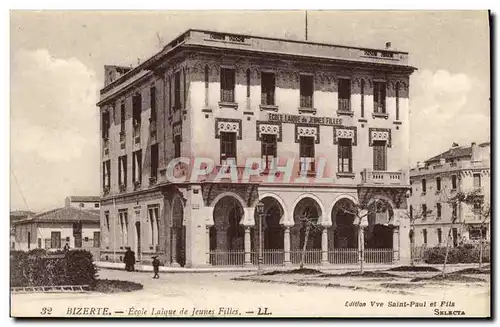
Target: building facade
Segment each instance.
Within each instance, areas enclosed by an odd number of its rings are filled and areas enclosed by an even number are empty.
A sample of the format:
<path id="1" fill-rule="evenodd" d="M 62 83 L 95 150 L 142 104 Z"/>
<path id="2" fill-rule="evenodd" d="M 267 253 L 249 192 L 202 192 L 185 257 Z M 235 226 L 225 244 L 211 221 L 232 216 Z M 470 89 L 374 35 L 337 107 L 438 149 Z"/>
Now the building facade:
<path id="1" fill-rule="evenodd" d="M 16 247 L 16 232 L 14 223 L 22 219 L 25 219 L 31 216 L 35 215 L 35 213 L 30 211 L 19 210 L 15 210 L 10 212 L 10 249 L 15 251 Z"/>
<path id="2" fill-rule="evenodd" d="M 71 207 L 64 207 L 40 213 L 14 222 L 15 234 L 15 249 L 20 250 L 27 251 L 35 249 L 60 250 L 67 244 L 71 249 L 75 248 L 87 249 L 97 256 L 100 246 L 100 234 L 99 215 L 92 212 Z"/>
<path id="3" fill-rule="evenodd" d="M 100 196 L 68 196 L 65 200 L 65 206 L 68 207 L 72 206 L 71 207 L 88 210 L 93 210 L 100 211 Z"/>
<path id="4" fill-rule="evenodd" d="M 388 254 L 364 260 L 381 261 L 406 260 L 409 256 L 408 222 L 401 218 L 406 209 L 409 180 L 408 148 L 409 144 L 409 77 L 415 68 L 408 66 L 408 53 L 387 49 L 369 49 L 195 30 L 189 30 L 171 42 L 162 50 L 135 68 L 105 66 L 105 87 L 100 91 L 101 135 L 101 227 L 102 233 L 101 260 L 120 261 L 127 245 L 133 248 L 139 261 L 148 262 L 151 255 L 156 254 L 167 265 L 197 266 L 227 264 L 255 264 L 259 241 L 259 222 L 262 217 L 264 264 L 293 264 L 298 262 L 306 229 L 303 217 L 314 218 L 318 225 L 309 235 L 307 264 L 356 263 L 359 247 Z M 382 214 L 370 215 L 366 226 L 357 229 L 354 216 L 339 208 L 349 204 L 370 203 L 376 200 L 384 201 L 390 208 Z M 261 173 L 248 179 L 242 178 L 252 158 L 258 158 Z M 209 172 L 202 178 L 187 178 L 186 167 L 191 164 Z M 229 167 L 236 167 L 237 180 L 214 178 Z M 199 163 L 198 158 L 209 158 L 215 167 Z M 255 213 L 258 202 L 265 204 L 262 215 Z"/>
<path id="5" fill-rule="evenodd" d="M 412 193 L 409 200 L 411 214 L 415 216 L 415 229 L 413 240 L 416 246 L 434 246 L 445 245 L 446 238 L 451 229 L 451 245 L 456 246 L 464 242 L 476 241 L 482 238 L 489 241 L 490 229 L 490 219 L 481 215 L 474 207 L 464 203 L 456 204 L 448 204 L 447 200 L 460 192 L 470 192 L 478 189 L 486 204 L 490 203 L 490 142 L 480 144 L 472 143 L 470 147 L 455 144 L 448 150 L 429 159 L 411 170 L 410 175 L 412 187 Z"/>

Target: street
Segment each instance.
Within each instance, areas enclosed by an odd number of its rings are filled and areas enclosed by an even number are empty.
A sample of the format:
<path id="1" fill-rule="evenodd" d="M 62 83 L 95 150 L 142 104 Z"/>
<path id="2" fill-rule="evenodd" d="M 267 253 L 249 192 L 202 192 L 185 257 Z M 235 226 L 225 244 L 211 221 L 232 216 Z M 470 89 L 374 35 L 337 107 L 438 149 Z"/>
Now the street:
<path id="1" fill-rule="evenodd" d="M 281 284 L 258 283 L 247 281 L 232 281 L 233 277 L 248 275 L 248 273 L 192 273 L 160 274 L 160 279 L 152 279 L 152 273 L 129 272 L 114 270 L 99 270 L 99 279 L 117 279 L 138 282 L 144 285 L 143 290 L 126 293 L 105 294 L 97 293 L 72 294 L 68 293 L 34 294 L 12 294 L 11 311 L 13 316 L 24 316 L 79 317 L 90 314 L 74 308 L 95 308 L 93 315 L 109 311 L 109 316 L 138 317 L 267 317 L 346 317 L 369 316 L 444 316 L 464 313 L 468 316 L 487 316 L 489 309 L 489 287 L 463 284 L 449 287 L 436 287 L 432 293 L 404 295 L 384 292 L 364 291 L 330 287 L 301 286 Z"/>

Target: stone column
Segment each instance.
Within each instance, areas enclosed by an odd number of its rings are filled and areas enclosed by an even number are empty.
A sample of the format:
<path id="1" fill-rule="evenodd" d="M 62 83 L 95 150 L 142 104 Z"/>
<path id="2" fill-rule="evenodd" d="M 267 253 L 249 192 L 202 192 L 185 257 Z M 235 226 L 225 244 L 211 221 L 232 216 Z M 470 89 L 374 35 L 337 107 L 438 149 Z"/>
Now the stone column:
<path id="1" fill-rule="evenodd" d="M 327 227 L 324 227 L 322 231 L 321 245 L 322 249 L 321 264 L 325 264 L 328 263 L 328 232 Z"/>
<path id="2" fill-rule="evenodd" d="M 249 226 L 245 226 L 244 243 L 244 252 L 245 250 L 244 263 L 246 265 L 251 265 L 251 245 L 250 228 Z"/>
<path id="3" fill-rule="evenodd" d="M 394 226 L 393 231 L 393 259 L 394 263 L 397 263 L 399 259 L 400 244 L 399 243 L 399 228 L 398 226 Z"/>
<path id="4" fill-rule="evenodd" d="M 285 226 L 284 233 L 284 265 L 291 265 L 290 254 L 290 228 L 289 226 Z"/>
<path id="5" fill-rule="evenodd" d="M 180 266 L 178 262 L 177 261 L 177 240 L 178 236 L 177 235 L 178 231 L 178 227 L 177 226 L 173 226 L 171 230 L 171 261 L 171 266 L 176 267 Z"/>

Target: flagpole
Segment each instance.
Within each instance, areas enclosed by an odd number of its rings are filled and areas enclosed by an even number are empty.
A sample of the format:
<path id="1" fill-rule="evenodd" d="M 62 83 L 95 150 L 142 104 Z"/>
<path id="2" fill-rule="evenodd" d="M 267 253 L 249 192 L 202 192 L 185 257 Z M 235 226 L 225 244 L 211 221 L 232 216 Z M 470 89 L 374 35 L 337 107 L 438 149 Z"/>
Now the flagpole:
<path id="1" fill-rule="evenodd" d="M 307 42 L 308 38 L 308 20 L 307 9 L 305 12 L 305 39 Z"/>

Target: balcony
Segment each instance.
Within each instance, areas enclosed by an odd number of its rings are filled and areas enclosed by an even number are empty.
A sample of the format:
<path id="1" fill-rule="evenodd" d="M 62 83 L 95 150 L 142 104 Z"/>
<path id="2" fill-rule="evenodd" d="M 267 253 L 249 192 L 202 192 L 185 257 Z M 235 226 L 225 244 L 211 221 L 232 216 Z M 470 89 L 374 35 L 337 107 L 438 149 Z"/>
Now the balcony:
<path id="1" fill-rule="evenodd" d="M 353 116 L 353 112 L 351 109 L 350 102 L 350 98 L 339 98 L 338 101 L 338 108 L 337 113 L 338 115 L 342 115 Z"/>
<path id="2" fill-rule="evenodd" d="M 397 185 L 402 186 L 408 184 L 405 177 L 403 172 L 374 171 L 364 169 L 361 173 L 362 184 L 373 185 Z"/>

